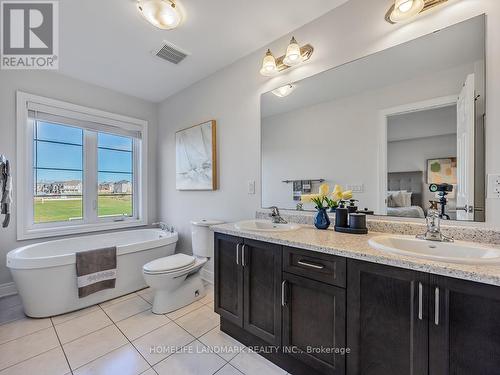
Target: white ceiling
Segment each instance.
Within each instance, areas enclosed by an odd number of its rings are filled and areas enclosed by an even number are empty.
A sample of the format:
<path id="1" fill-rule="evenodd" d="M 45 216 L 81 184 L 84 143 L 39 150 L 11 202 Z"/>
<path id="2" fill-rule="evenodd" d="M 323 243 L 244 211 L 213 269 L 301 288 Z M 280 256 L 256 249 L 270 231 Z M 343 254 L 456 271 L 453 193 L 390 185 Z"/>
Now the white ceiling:
<path id="1" fill-rule="evenodd" d="M 178 28 L 170 31 L 157 29 L 145 21 L 137 11 L 135 0 L 65 0 L 60 2 L 60 73 L 88 82 L 151 101 L 158 102 L 288 33 L 344 3 L 349 0 L 254 0 L 250 1 L 218 0 L 179 0 L 185 12 L 185 22 Z M 191 55 L 177 66 L 151 55 L 151 51 L 159 47 L 163 40 L 169 41 Z"/>

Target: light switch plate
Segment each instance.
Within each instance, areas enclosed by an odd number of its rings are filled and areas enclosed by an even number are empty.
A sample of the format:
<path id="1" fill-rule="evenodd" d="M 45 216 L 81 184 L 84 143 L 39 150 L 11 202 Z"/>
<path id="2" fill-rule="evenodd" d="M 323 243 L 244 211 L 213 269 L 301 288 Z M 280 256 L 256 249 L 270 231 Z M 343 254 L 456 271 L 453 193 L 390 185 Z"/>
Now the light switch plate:
<path id="1" fill-rule="evenodd" d="M 346 190 L 350 190 L 354 193 L 363 193 L 364 191 L 364 185 L 362 184 L 347 184 L 346 186 Z"/>
<path id="2" fill-rule="evenodd" d="M 500 174 L 489 174 L 488 177 L 488 183 L 487 198 L 492 199 L 500 199 Z"/>
<path id="3" fill-rule="evenodd" d="M 255 194 L 255 181 L 248 181 L 248 186 L 247 191 L 248 189 L 248 194 Z"/>

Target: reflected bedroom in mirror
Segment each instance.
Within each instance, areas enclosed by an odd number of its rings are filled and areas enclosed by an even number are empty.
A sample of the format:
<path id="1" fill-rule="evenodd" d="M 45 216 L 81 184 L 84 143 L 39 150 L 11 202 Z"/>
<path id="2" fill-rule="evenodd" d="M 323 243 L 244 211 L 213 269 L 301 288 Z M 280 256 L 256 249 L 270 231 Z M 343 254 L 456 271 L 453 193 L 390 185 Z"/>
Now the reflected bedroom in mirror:
<path id="1" fill-rule="evenodd" d="M 436 202 L 444 220 L 485 221 L 484 119 L 485 115 L 485 16 L 479 16 L 400 45 L 287 85 L 262 95 L 261 101 L 262 173 L 262 207 L 276 206 L 291 210 L 314 210 L 314 204 L 301 201 L 301 196 L 317 192 L 322 183 L 352 191 L 358 209 L 369 214 L 409 218 L 424 218 L 432 202 Z"/>

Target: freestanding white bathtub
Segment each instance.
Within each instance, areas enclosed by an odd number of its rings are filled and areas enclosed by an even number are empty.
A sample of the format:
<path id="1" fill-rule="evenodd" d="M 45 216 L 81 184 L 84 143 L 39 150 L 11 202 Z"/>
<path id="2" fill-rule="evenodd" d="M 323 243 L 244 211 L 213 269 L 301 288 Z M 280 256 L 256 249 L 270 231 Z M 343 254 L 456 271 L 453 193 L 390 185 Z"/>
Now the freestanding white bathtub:
<path id="1" fill-rule="evenodd" d="M 26 315 L 38 318 L 52 316 L 76 310 L 127 294 L 147 286 L 143 278 L 142 266 L 151 260 L 173 254 L 178 238 L 177 233 L 169 233 L 156 229 L 140 229 L 127 231 L 70 238 L 39 243 L 21 247 L 11 251 L 7 255 L 7 266 L 10 270 L 16 286 L 22 300 Z M 100 291 L 83 298 L 78 298 L 75 257 L 75 252 L 97 249 L 111 246 L 117 246 L 117 279 L 115 288 Z"/>

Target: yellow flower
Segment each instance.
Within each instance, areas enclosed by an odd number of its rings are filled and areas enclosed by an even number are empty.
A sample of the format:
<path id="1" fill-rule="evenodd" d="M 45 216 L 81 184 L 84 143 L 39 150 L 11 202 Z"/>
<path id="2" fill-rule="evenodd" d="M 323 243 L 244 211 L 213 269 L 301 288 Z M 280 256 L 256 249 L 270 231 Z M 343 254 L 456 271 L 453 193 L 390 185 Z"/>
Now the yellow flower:
<path id="1" fill-rule="evenodd" d="M 325 197 L 323 196 L 327 196 L 329 193 L 329 185 L 327 184 L 321 184 L 319 188 L 319 195 Z"/>
<path id="2" fill-rule="evenodd" d="M 342 192 L 343 190 L 341 186 L 339 185 L 335 185 L 334 189 L 331 195 L 332 199 L 337 202 L 341 200 L 342 198 Z"/>
<path id="3" fill-rule="evenodd" d="M 302 195 L 301 196 L 301 202 L 306 203 L 311 203 L 313 198 L 318 197 L 320 196 L 316 194 L 304 194 Z"/>
<path id="4" fill-rule="evenodd" d="M 335 192 L 332 192 L 331 196 L 333 200 L 337 202 L 341 200 L 342 198 L 342 192 L 337 191 L 333 191 Z"/>
<path id="5" fill-rule="evenodd" d="M 349 190 L 342 193 L 342 199 L 345 200 L 349 200 L 353 198 L 353 195 L 351 190 Z"/>

